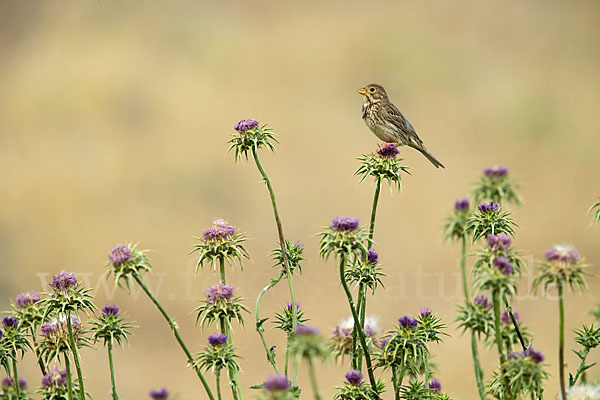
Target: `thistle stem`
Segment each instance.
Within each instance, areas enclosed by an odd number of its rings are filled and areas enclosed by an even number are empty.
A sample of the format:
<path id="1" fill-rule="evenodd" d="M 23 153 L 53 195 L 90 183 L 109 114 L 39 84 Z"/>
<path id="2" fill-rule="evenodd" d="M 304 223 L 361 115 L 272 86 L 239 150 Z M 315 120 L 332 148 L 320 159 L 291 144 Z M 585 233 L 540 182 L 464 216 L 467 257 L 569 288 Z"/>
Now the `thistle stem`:
<path id="1" fill-rule="evenodd" d="M 339 271 L 341 283 L 346 294 L 351 311 L 354 321 L 354 326 L 353 330 L 358 332 L 360 342 L 364 355 L 369 377 L 369 380 L 373 390 L 377 390 L 376 382 L 373 371 L 370 354 L 369 354 L 364 331 L 360 325 L 360 321 L 355 307 L 353 299 L 345 278 L 346 254 L 342 252 L 340 259 Z"/>
<path id="2" fill-rule="evenodd" d="M 498 353 L 500 364 L 501 372 L 503 376 L 504 386 L 504 394 L 506 399 L 511 399 L 512 397 L 510 393 L 510 383 L 507 377 L 504 372 L 504 366 L 506 359 L 504 352 L 501 333 L 500 316 L 500 301 L 499 290 L 493 287 L 492 292 L 493 305 L 494 317 L 494 321 L 495 335 Z"/>
<path id="3" fill-rule="evenodd" d="M 290 270 L 287 256 L 286 245 L 283 229 L 278 210 L 274 191 L 269 178 L 261 163 L 255 146 L 252 146 L 252 152 L 253 158 L 258 169 L 267 187 L 269 193 L 275 219 L 278 233 L 280 247 L 281 249 L 283 262 L 290 293 L 292 305 L 292 311 L 293 329 L 295 330 L 297 323 L 297 317 L 296 300 L 292 274 Z M 297 365 L 293 362 L 293 385 L 296 386 L 296 373 Z"/>
<path id="4" fill-rule="evenodd" d="M 321 400 L 321 395 L 318 386 L 314 367 L 313 358 L 312 356 L 309 356 L 308 359 L 309 375 L 315 399 L 316 400 Z"/>
<path id="5" fill-rule="evenodd" d="M 221 386 L 220 379 L 221 372 L 220 369 L 218 369 L 215 374 L 216 380 L 216 384 L 217 396 L 218 400 L 222 400 Z"/>
<path id="6" fill-rule="evenodd" d="M 171 328 L 176 339 L 186 356 L 189 365 L 194 366 L 194 360 L 192 355 L 183 341 L 178 330 L 177 323 L 172 319 L 154 296 L 149 290 L 139 275 L 136 273 L 132 276 L 155 305 L 166 320 Z M 210 388 L 199 367 L 193 366 L 210 400 L 214 400 L 214 396 Z"/>
<path id="7" fill-rule="evenodd" d="M 394 392 L 395 400 L 400 400 L 398 382 L 397 372 L 397 368 L 394 364 L 392 367 L 392 381 Z"/>
<path id="8" fill-rule="evenodd" d="M 469 296 L 467 276 L 466 267 L 466 255 L 467 239 L 464 235 L 461 240 L 461 253 L 460 264 L 462 280 L 462 285 L 465 301 L 467 304 L 469 301 Z"/>
<path id="9" fill-rule="evenodd" d="M 476 337 L 475 332 L 471 332 L 471 347 L 474 369 L 475 377 L 479 394 L 481 400 L 486 400 L 485 387 L 483 381 L 483 372 L 480 364 L 477 345 L 477 341 Z"/>
<path id="10" fill-rule="evenodd" d="M 73 398 L 72 378 L 71 371 L 70 362 L 68 354 L 69 353 L 65 351 L 63 354 L 64 356 L 66 374 L 67 384 L 67 392 L 68 400 L 72 400 Z"/>
<path id="11" fill-rule="evenodd" d="M 70 314 L 70 311 L 67 311 L 66 315 L 69 338 L 71 349 L 73 356 L 77 373 L 78 381 L 79 385 L 80 399 L 85 400 L 85 392 L 83 380 L 83 376 L 81 371 L 81 367 L 79 358 L 78 349 L 77 345 L 75 341 L 73 331 Z"/>
<path id="12" fill-rule="evenodd" d="M 14 387 L 16 392 L 17 398 L 18 400 L 21 396 L 21 390 L 19 382 L 18 368 L 17 367 L 16 355 L 15 354 L 15 358 L 12 358 L 13 370 Z"/>
<path id="13" fill-rule="evenodd" d="M 219 257 L 220 275 L 220 279 L 224 285 L 225 284 L 226 284 L 225 262 L 225 261 L 224 257 Z"/>
<path id="14" fill-rule="evenodd" d="M 40 356 L 39 350 L 38 350 L 36 338 L 35 331 L 33 327 L 30 327 L 30 331 L 32 339 L 32 343 L 35 350 L 36 357 L 38 362 L 42 375 L 46 375 L 46 368 L 43 361 Z"/>
<path id="15" fill-rule="evenodd" d="M 508 313 L 511 319 L 513 325 L 517 334 L 519 340 L 522 347 L 523 351 L 527 351 L 527 345 L 526 345 L 518 324 L 518 322 L 514 314 L 506 296 L 506 294 L 503 294 L 503 299 L 505 306 L 506 310 Z"/>
<path id="16" fill-rule="evenodd" d="M 261 341 L 265 350 L 267 359 L 269 363 L 273 366 L 275 373 L 279 375 L 280 372 L 278 367 L 274 356 L 270 350 L 265 338 L 263 325 L 265 321 L 261 321 L 260 316 L 260 305 L 263 295 L 270 289 L 277 285 L 283 277 L 283 273 L 279 273 L 281 274 L 276 278 L 271 280 L 271 282 L 267 286 L 262 289 L 257 298 L 255 310 L 256 331 L 257 331 L 261 339 Z M 286 356 L 287 354 L 287 347 L 286 349 Z"/>
<path id="17" fill-rule="evenodd" d="M 112 350 L 113 348 L 112 340 L 110 340 L 107 345 L 110 373 L 111 377 L 112 395 L 113 400 L 117 400 L 119 399 L 116 388 L 116 383 L 114 369 Z"/>
<path id="18" fill-rule="evenodd" d="M 563 287 L 562 282 L 558 282 L 558 292 L 559 300 L 558 298 L 559 312 L 559 352 L 558 356 L 559 360 L 559 376 L 561 395 L 562 400 L 567 400 L 565 383 L 564 346 L 564 310 L 563 291 Z"/>
<path id="19" fill-rule="evenodd" d="M 244 396 L 243 392 L 241 388 L 241 382 L 239 377 L 238 368 L 229 368 L 228 371 L 231 384 L 232 388 L 232 393 L 234 400 L 240 399 L 244 400 Z M 231 328 L 230 321 L 226 319 L 225 324 L 225 328 L 227 332 L 231 332 Z M 232 344 L 232 340 L 228 334 L 228 342 Z"/>

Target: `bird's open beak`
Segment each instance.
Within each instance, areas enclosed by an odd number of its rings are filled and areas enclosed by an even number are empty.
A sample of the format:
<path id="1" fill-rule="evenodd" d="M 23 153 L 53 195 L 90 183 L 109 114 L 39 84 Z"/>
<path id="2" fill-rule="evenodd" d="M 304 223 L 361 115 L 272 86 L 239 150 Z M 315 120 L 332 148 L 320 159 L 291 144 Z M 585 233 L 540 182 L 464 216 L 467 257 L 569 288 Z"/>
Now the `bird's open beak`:
<path id="1" fill-rule="evenodd" d="M 368 93 L 367 92 L 365 88 L 362 88 L 358 90 L 357 93 L 358 93 L 364 96 Z"/>

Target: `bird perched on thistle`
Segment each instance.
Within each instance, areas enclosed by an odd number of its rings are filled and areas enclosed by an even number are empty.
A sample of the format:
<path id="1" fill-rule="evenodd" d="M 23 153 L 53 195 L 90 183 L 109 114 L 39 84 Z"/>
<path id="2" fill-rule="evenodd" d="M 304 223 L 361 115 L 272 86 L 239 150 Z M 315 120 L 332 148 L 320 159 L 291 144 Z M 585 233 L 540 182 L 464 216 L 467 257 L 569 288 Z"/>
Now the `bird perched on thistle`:
<path id="1" fill-rule="evenodd" d="M 358 93 L 364 96 L 365 100 L 362 110 L 362 118 L 371 131 L 380 139 L 389 144 L 407 145 L 419 151 L 437 168 L 441 167 L 445 168 L 443 164 L 432 155 L 426 148 L 413 127 L 393 103 L 391 103 L 384 88 L 380 85 L 376 84 L 370 84 L 358 90 Z"/>

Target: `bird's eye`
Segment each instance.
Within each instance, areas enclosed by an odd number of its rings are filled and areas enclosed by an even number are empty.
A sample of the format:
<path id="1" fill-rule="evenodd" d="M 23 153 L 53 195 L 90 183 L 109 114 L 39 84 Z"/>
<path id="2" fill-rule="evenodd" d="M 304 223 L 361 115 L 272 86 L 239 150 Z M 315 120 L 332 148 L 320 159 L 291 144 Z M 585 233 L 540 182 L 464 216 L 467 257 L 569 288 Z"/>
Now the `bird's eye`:
<path id="1" fill-rule="evenodd" d="M 372 86 L 369 90 L 369 92 L 374 93 L 375 92 L 375 88 L 373 87 Z"/>

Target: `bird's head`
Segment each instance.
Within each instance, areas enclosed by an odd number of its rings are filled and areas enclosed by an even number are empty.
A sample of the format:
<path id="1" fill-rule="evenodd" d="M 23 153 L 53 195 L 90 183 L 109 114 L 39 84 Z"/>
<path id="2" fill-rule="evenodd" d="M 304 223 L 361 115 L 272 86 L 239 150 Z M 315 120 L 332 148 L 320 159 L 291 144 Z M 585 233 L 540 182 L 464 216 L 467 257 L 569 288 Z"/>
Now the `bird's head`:
<path id="1" fill-rule="evenodd" d="M 375 84 L 370 84 L 358 90 L 357 92 L 365 97 L 366 100 L 370 102 L 380 101 L 387 98 L 387 94 L 385 90 L 381 85 Z"/>

